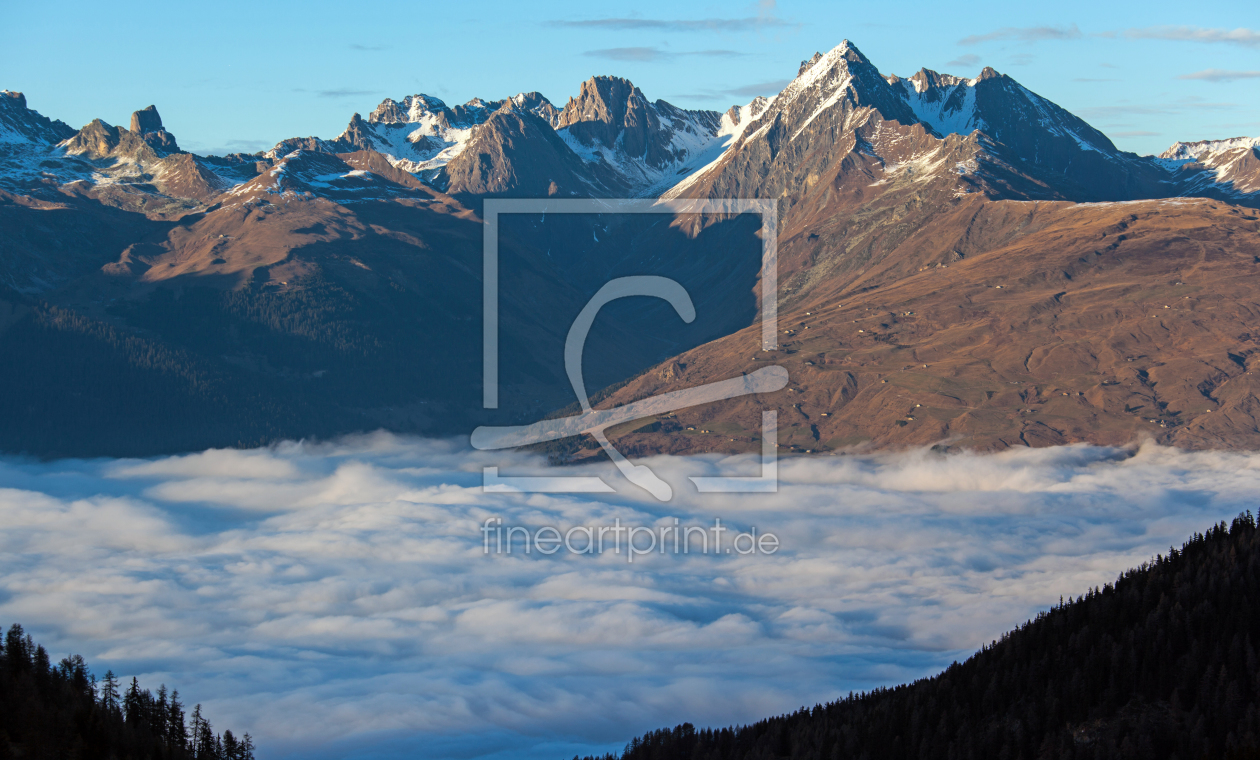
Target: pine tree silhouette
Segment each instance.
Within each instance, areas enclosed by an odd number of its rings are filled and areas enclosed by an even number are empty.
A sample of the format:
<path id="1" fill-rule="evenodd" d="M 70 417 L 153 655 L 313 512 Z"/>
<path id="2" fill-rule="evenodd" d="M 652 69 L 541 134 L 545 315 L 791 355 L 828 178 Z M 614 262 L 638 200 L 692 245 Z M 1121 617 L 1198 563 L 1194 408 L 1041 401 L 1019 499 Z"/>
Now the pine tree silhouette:
<path id="1" fill-rule="evenodd" d="M 691 724 L 652 732 L 629 742 L 620 760 L 819 760 L 877 758 L 889 760 L 1018 759 L 1091 760 L 1260 759 L 1260 532 L 1248 511 L 1227 525 L 1223 522 L 1166 554 L 1121 575 L 1116 582 L 1061 603 L 934 677 L 893 688 L 882 688 L 738 728 L 696 730 Z"/>
<path id="2" fill-rule="evenodd" d="M 167 692 L 165 685 L 159 687 L 156 697 L 134 678 L 120 699 L 118 678 L 111 670 L 97 683 L 80 655 L 70 655 L 52 667 L 46 648 L 36 644 L 20 625 L 12 625 L 0 646 L 0 760 L 15 758 L 73 758 L 83 760 L 224 760 L 227 743 L 213 733 L 198 706 L 192 717 L 197 745 L 190 747 L 188 729 L 178 691 Z M 254 744 L 248 734 L 241 740 L 232 737 L 233 760 L 253 760 Z"/>

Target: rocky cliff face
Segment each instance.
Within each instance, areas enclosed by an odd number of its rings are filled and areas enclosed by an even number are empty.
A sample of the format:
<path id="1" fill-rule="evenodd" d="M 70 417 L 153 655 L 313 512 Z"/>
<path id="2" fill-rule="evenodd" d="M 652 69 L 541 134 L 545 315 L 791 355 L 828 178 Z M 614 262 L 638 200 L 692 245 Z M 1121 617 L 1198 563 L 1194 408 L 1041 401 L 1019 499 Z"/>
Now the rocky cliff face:
<path id="1" fill-rule="evenodd" d="M 24 93 L 0 89 L 0 146 L 33 143 L 45 145 L 53 145 L 72 136 L 75 130 L 62 122 L 50 119 L 29 108 Z"/>
<path id="2" fill-rule="evenodd" d="M 542 117 L 506 105 L 477 127 L 463 149 L 446 164 L 441 178 L 448 193 L 460 195 L 495 195 L 510 194 L 516 197 L 538 197 L 588 195 L 597 187 L 590 180 L 582 163 Z"/>
<path id="3" fill-rule="evenodd" d="M 688 171 L 689 164 L 709 150 L 718 139 L 721 117 L 717 112 L 680 109 L 662 100 L 651 103 L 629 80 L 615 77 L 594 77 L 583 83 L 579 95 L 568 102 L 556 120 L 557 131 L 594 174 L 605 176 L 600 183 L 609 191 L 638 195 L 667 187 L 677 181 L 679 174 Z"/>
<path id="4" fill-rule="evenodd" d="M 987 66 L 975 80 L 962 79 L 924 69 L 906 81 L 892 75 L 888 80 L 920 120 L 941 136 L 953 133 L 965 135 L 978 129 L 995 142 L 994 150 L 1008 161 L 1024 165 L 1030 173 L 1046 176 L 1064 196 L 1077 200 L 1113 200 L 1146 197 L 1159 193 L 1160 173 L 1150 162 L 1117 150 L 1106 136 L 1066 110 L 1028 90 L 1009 77 Z"/>
<path id="5" fill-rule="evenodd" d="M 614 77 L 593 77 L 582 84 L 580 94 L 568 102 L 557 118 L 557 127 L 585 148 L 615 151 L 628 158 L 638 158 L 648 167 L 659 170 L 674 165 L 683 155 L 679 147 L 674 145 L 676 130 L 688 130 L 697 135 L 713 135 L 718 125 L 718 114 L 706 111 L 685 111 L 662 101 L 650 104 L 641 91 L 628 80 Z"/>
<path id="6" fill-rule="evenodd" d="M 130 131 L 137 135 L 147 143 L 160 155 L 181 152 L 176 143 L 174 136 L 164 129 L 160 115 L 154 105 L 149 105 L 145 109 L 132 113 Z"/>
<path id="7" fill-rule="evenodd" d="M 903 135 L 924 150 L 935 147 L 910 135 L 906 128 L 919 125 L 934 139 L 980 133 L 978 154 L 958 157 L 957 163 L 934 162 L 937 174 L 972 175 L 992 197 L 1059 198 L 1077 200 L 1118 200 L 1167 194 L 1166 173 L 1152 162 L 1117 150 L 1108 139 L 1083 121 L 989 67 L 972 81 L 924 69 L 909 79 L 885 77 L 847 40 L 835 49 L 803 62 L 797 78 L 775 97 L 719 161 L 700 176 L 682 182 L 673 194 L 711 196 L 754 191 L 769 197 L 783 197 L 791 207 L 827 172 L 819 167 L 834 167 L 844 160 L 863 161 L 863 155 L 877 158 L 883 170 L 902 161 L 880 153 L 878 136 Z M 1014 184 L 994 176 L 1002 166 L 1027 178 Z M 872 141 L 854 136 L 858 129 L 877 137 Z M 891 146 L 897 139 L 884 139 Z"/>
<path id="8" fill-rule="evenodd" d="M 151 105 L 132 114 L 130 129 L 113 126 L 99 119 L 94 120 L 69 139 L 64 146 L 67 152 L 73 154 L 84 154 L 93 159 L 112 157 L 129 160 L 143 164 L 176 153 L 181 153 L 174 136 L 163 127 L 161 119 L 155 107 Z"/>

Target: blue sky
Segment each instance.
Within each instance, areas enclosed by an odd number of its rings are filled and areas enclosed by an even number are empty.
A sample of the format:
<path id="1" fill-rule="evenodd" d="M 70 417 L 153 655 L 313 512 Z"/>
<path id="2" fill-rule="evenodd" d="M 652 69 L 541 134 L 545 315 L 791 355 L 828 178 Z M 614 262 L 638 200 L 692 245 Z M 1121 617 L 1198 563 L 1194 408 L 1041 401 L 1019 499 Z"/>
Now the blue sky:
<path id="1" fill-rule="evenodd" d="M 616 74 L 630 78 L 649 96 L 687 107 L 723 110 L 756 94 L 770 94 L 794 74 L 800 60 L 849 38 L 885 73 L 910 74 L 922 66 L 969 76 L 988 64 L 1087 119 L 1125 149 L 1157 153 L 1173 141 L 1260 134 L 1260 12 L 1252 2 L 1197 2 L 1189 14 L 1185 2 L 1071 2 L 1024 4 L 983 0 L 963 5 L 930 1 L 892 4 L 787 0 L 745 4 L 644 1 L 631 3 L 407 2 L 220 2 L 208 4 L 67 1 L 55 6 L 14 2 L 5 9 L 7 37 L 0 51 L 0 87 L 25 91 L 33 108 L 78 127 L 96 117 L 125 125 L 131 111 L 154 102 L 182 146 L 199 152 L 262 149 L 288 136 L 338 135 L 354 111 L 365 114 L 384 98 L 424 92 L 454 104 L 477 96 L 494 99 L 533 89 L 561 105 L 590 74 Z"/>

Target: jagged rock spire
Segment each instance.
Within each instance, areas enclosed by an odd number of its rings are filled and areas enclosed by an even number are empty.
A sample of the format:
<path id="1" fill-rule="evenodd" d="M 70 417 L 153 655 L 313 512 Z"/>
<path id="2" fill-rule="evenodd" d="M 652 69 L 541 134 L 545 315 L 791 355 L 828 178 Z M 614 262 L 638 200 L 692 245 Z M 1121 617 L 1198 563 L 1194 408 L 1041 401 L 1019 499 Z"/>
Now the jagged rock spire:
<path id="1" fill-rule="evenodd" d="M 155 106 L 151 104 L 144 109 L 134 112 L 131 117 L 131 122 L 130 131 L 140 134 L 144 134 L 150 132 L 155 132 L 164 131 L 161 118 Z"/>

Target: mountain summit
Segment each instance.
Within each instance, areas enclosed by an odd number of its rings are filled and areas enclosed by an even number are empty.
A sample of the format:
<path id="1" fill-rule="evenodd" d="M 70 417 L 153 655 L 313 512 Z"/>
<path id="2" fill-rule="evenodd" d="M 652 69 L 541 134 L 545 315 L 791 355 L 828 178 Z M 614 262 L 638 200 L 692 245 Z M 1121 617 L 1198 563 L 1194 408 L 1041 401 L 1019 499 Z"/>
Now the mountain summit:
<path id="1" fill-rule="evenodd" d="M 140 137 L 160 154 L 166 154 L 180 152 L 173 135 L 166 131 L 163 126 L 161 118 L 155 106 L 151 104 L 145 108 L 132 114 L 130 131 Z"/>

